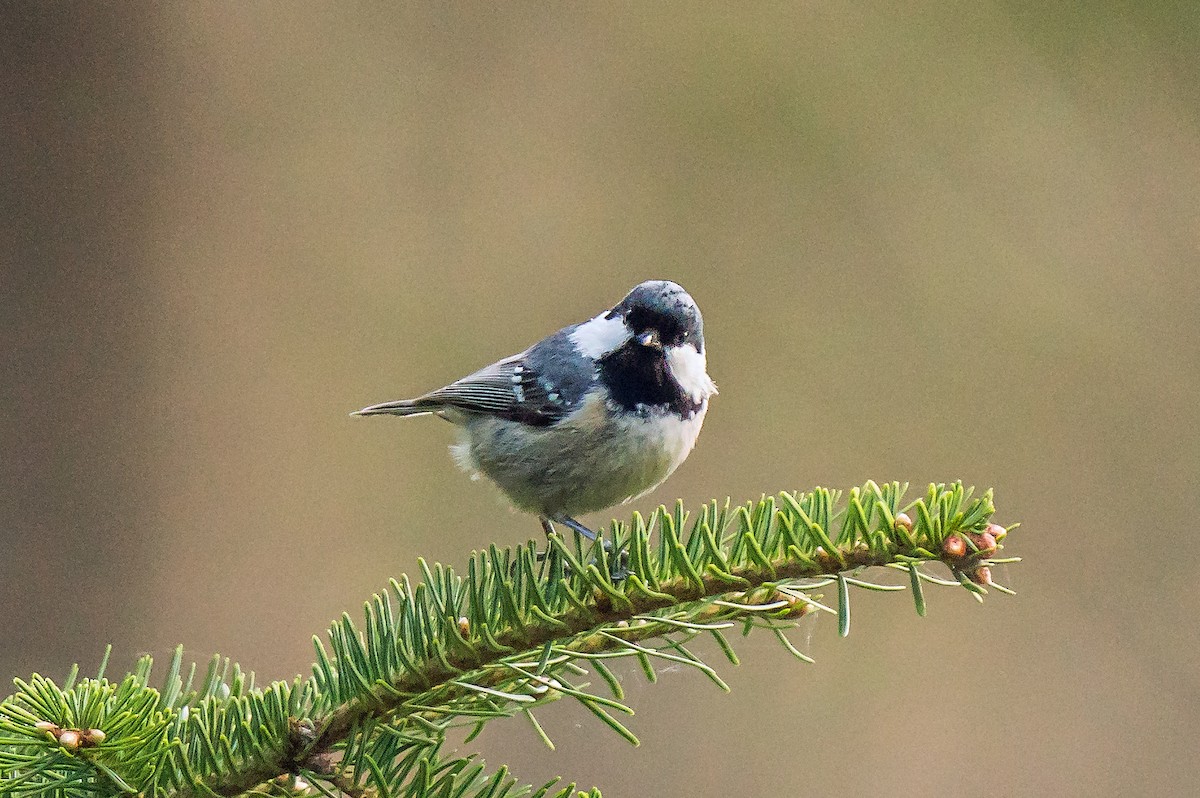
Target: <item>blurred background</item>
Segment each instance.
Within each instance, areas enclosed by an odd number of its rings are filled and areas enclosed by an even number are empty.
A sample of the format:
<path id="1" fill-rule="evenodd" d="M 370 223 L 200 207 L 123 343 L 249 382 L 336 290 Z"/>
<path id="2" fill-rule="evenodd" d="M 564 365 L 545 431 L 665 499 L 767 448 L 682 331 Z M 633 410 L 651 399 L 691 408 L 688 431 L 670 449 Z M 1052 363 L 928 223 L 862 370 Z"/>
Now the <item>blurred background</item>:
<path id="1" fill-rule="evenodd" d="M 0 34 L 3 95 L 0 308 L 0 676 L 64 675 L 73 661 L 93 671 L 109 641 L 117 671 L 182 643 L 197 660 L 220 651 L 268 680 L 309 672 L 312 634 L 424 558 L 461 566 L 473 548 L 539 536 L 535 520 L 509 511 L 490 487 L 464 479 L 446 454 L 451 428 L 433 421 L 347 418 L 350 409 L 431 389 L 614 303 L 643 278 L 673 278 L 704 308 L 711 373 L 721 387 L 695 453 L 669 483 L 635 507 L 867 481 L 954 481 L 995 488 L 1000 523 L 1023 522 L 1006 551 L 1027 558 L 1006 575 L 1019 594 L 977 604 L 962 590 L 932 590 L 925 620 L 904 596 L 858 594 L 853 634 L 843 641 L 827 619 L 813 627 L 805 666 L 764 636 L 742 642 L 742 667 L 720 667 L 731 696 L 694 673 L 671 673 L 650 688 L 633 665 L 623 671 L 643 745 L 635 750 L 567 701 L 542 716 L 559 749 L 550 753 L 521 721 L 496 723 L 475 745 L 535 784 L 561 773 L 613 795 L 1137 795 L 1186 793 L 1200 779 L 1200 626 L 1190 543 L 1200 451 L 1200 5 L 1190 2 L 1051 4 L 1018 2 L 893 4 L 506 4 L 5 4 Z"/>

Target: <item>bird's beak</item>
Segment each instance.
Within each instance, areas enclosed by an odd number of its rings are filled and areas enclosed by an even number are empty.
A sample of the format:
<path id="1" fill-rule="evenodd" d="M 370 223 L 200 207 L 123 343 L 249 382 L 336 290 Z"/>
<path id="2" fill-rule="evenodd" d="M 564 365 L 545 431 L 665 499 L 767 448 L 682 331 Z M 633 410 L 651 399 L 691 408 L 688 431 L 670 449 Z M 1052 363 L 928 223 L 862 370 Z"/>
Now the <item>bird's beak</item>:
<path id="1" fill-rule="evenodd" d="M 655 330 L 649 330 L 640 334 L 635 337 L 636 342 L 640 345 L 657 349 L 661 349 L 662 347 L 658 332 Z"/>

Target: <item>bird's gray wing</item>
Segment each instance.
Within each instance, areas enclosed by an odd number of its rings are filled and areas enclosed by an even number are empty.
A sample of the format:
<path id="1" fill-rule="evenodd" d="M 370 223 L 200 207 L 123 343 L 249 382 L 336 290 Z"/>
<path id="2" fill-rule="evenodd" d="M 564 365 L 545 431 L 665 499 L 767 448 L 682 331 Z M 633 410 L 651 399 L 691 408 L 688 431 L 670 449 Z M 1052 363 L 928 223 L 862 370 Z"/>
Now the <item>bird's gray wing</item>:
<path id="1" fill-rule="evenodd" d="M 562 418 L 570 410 L 563 398 L 529 360 L 529 351 L 499 361 L 452 383 L 413 400 L 414 406 L 421 407 L 453 408 L 464 411 L 497 416 L 537 426 L 548 425 Z"/>
<path id="2" fill-rule="evenodd" d="M 381 403 L 357 411 L 356 415 L 420 415 L 454 409 L 466 412 L 500 417 L 536 426 L 545 426 L 555 423 L 576 409 L 595 383 L 595 360 L 578 352 L 571 336 L 577 325 L 572 325 L 550 336 L 524 352 L 505 358 L 448 385 L 413 399 Z"/>

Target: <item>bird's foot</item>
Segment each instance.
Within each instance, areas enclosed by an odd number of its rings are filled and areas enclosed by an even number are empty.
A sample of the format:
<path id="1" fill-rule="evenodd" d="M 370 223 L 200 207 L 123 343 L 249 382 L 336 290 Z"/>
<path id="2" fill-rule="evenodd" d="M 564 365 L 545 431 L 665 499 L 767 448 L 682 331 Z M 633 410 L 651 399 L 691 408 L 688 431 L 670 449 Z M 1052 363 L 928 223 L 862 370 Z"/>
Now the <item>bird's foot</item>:
<path id="1" fill-rule="evenodd" d="M 628 553 L 623 547 L 616 551 L 613 542 L 607 539 L 602 539 L 601 545 L 605 553 L 605 558 L 608 562 L 610 578 L 616 583 L 627 578 L 632 573 L 628 570 L 629 558 Z M 553 523 L 558 522 L 563 524 L 584 538 L 590 541 L 597 541 L 597 534 L 576 520 L 566 515 L 559 515 L 552 519 L 544 516 L 540 517 L 541 524 L 548 537 L 556 533 Z M 539 555 L 539 560 L 551 560 L 552 548 L 545 553 Z M 570 567 L 563 563 L 563 576 L 570 576 Z"/>

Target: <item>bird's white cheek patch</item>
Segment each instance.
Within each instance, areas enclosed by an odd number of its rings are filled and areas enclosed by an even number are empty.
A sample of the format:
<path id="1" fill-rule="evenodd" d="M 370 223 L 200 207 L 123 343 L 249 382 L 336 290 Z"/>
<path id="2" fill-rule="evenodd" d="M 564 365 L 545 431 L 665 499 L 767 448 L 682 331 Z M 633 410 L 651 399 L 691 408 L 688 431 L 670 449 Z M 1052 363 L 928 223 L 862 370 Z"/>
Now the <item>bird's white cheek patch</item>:
<path id="1" fill-rule="evenodd" d="M 706 373 L 706 356 L 687 343 L 680 346 L 670 347 L 667 352 L 667 362 L 672 374 L 682 389 L 694 399 L 698 401 L 716 393 L 716 386 Z"/>
<path id="2" fill-rule="evenodd" d="M 628 339 L 628 330 L 621 317 L 605 318 L 606 313 L 600 315 L 578 326 L 569 336 L 579 353 L 596 360 L 603 355 L 616 349 Z"/>

